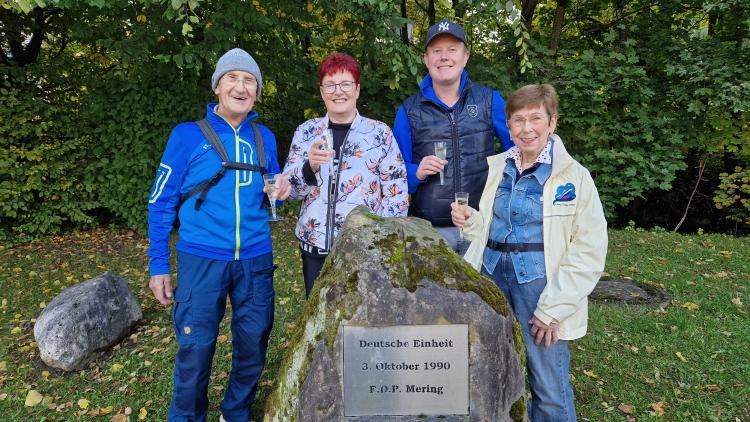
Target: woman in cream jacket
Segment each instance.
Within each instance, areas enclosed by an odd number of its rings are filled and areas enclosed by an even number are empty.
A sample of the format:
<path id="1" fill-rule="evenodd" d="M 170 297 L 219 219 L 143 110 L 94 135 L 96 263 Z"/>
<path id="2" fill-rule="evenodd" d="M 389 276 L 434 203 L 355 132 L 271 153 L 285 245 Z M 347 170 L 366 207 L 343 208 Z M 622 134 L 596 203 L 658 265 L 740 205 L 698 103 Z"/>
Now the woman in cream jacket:
<path id="1" fill-rule="evenodd" d="M 465 236 L 471 243 L 464 257 L 474 268 L 491 277 L 506 297 L 521 325 L 526 348 L 529 382 L 532 392 L 532 401 L 529 410 L 531 421 L 576 420 L 572 387 L 569 381 L 569 354 L 567 341 L 585 336 L 587 325 L 587 297 L 594 288 L 604 268 L 607 248 L 606 221 L 596 188 L 588 171 L 568 154 L 561 139 L 553 133 L 557 122 L 557 98 L 553 86 L 546 85 L 527 85 L 512 94 L 506 104 L 506 114 L 514 147 L 503 153 L 488 158 L 489 168 L 488 178 L 477 210 L 452 204 L 452 217 L 455 225 L 462 228 Z"/>

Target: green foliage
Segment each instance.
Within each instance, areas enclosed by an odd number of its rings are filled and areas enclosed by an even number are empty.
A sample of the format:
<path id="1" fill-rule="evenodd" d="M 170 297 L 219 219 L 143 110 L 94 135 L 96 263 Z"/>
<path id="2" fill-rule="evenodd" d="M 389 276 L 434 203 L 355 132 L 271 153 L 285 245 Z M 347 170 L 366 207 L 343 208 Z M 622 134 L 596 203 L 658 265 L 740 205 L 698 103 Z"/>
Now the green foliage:
<path id="1" fill-rule="evenodd" d="M 405 1 L 406 15 L 402 16 L 401 3 L 390 0 L 321 1 L 282 0 L 238 2 L 230 0 L 46 1 L 0 2 L 0 100 L 2 120 L 0 127 L 0 238 L 7 239 L 58 231 L 61 227 L 117 222 L 142 230 L 145 226 L 146 195 L 170 128 L 183 121 L 202 117 L 205 103 L 213 98 L 208 83 L 218 56 L 232 47 L 243 47 L 256 58 L 264 75 L 264 91 L 255 108 L 278 137 L 280 158 L 283 162 L 294 128 L 305 119 L 326 113 L 318 91 L 317 63 L 329 53 L 339 50 L 353 55 L 362 65 L 362 89 L 358 104 L 360 113 L 390 124 L 401 101 L 414 92 L 425 71 L 422 64 L 423 40 L 430 18 L 424 2 Z M 530 32 L 523 27 L 518 0 L 434 2 L 436 19 L 450 17 L 465 25 L 472 55 L 468 66 L 472 79 L 498 89 L 505 97 L 525 83 L 551 82 L 559 89 L 562 116 L 557 129 L 573 154 L 592 171 L 610 218 L 637 199 L 693 181 L 680 179 L 692 157 L 710 155 L 705 174 L 717 175 L 736 165 L 750 163 L 750 81 L 750 4 L 741 0 L 688 0 L 680 2 L 569 0 L 558 52 L 547 49 L 557 2 L 539 2 Z M 15 63 L 13 42 L 22 44 L 41 27 L 44 38 L 37 55 L 27 50 L 29 62 Z M 405 42 L 402 30 L 411 24 L 411 38 Z M 702 185 L 712 190 L 720 182 L 716 179 Z"/>
<path id="2" fill-rule="evenodd" d="M 727 218 L 733 221 L 750 225 L 750 168 L 743 168 L 739 166 L 735 168 L 733 173 L 721 173 L 720 178 L 721 182 L 713 198 L 717 208 L 730 210 Z"/>
<path id="3" fill-rule="evenodd" d="M 17 241 L 25 237 L 57 232 L 62 224 L 87 225 L 94 222 L 89 212 L 98 206 L 94 181 L 82 177 L 93 158 L 87 154 L 92 139 L 72 133 L 78 122 L 67 110 L 75 105 L 75 97 L 66 93 L 50 92 L 30 98 L 27 94 L 39 90 L 42 81 L 33 74 L 34 68 L 20 69 L 6 69 L 0 70 L 0 77 L 5 82 L 0 91 L 0 186 L 0 241 Z"/>

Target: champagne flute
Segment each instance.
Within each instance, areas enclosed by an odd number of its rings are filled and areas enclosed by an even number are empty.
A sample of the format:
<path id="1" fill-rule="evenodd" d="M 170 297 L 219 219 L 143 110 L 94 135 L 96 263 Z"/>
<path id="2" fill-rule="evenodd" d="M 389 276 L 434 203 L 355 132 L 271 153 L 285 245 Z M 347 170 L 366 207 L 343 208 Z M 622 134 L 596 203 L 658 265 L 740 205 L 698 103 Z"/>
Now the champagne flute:
<path id="1" fill-rule="evenodd" d="M 332 151 L 334 151 L 334 143 L 332 131 L 331 129 L 328 129 L 324 132 L 325 148 L 330 154 L 329 165 L 331 166 L 331 170 L 333 169 L 334 159 Z"/>
<path id="2" fill-rule="evenodd" d="M 435 142 L 434 146 L 434 150 L 435 156 L 441 160 L 445 160 L 447 151 L 446 150 L 446 146 L 445 142 Z M 440 174 L 440 185 L 444 185 L 444 174 L 442 170 L 438 173 Z"/>
<path id="3" fill-rule="evenodd" d="M 464 212 L 468 206 L 469 194 L 468 192 L 455 192 L 455 200 L 460 212 Z M 463 231 L 462 227 L 459 230 L 459 238 L 462 242 L 464 240 Z"/>
<path id="4" fill-rule="evenodd" d="M 267 173 L 263 175 L 264 184 L 266 189 L 267 195 L 269 199 L 271 210 L 271 217 L 269 217 L 267 221 L 279 221 L 282 219 L 277 216 L 276 211 L 276 185 L 275 187 L 276 181 L 275 174 Z"/>

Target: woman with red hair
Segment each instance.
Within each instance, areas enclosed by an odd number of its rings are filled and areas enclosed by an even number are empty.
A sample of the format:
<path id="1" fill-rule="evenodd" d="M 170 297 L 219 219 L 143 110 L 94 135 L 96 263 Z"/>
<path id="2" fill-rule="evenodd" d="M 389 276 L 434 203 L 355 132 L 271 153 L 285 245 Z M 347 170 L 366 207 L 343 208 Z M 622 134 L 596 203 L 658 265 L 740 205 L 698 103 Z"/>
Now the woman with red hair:
<path id="1" fill-rule="evenodd" d="M 360 91 L 360 67 L 356 60 L 347 54 L 334 53 L 324 58 L 319 67 L 320 93 L 326 108 L 326 116 L 303 122 L 295 132 L 284 171 L 292 185 L 291 199 L 303 199 L 295 234 L 300 242 L 306 293 L 309 295 L 337 234 L 349 212 L 358 205 L 365 205 L 374 213 L 382 217 L 405 216 L 409 207 L 405 165 L 398 146 L 394 141 L 391 130 L 386 124 L 359 115 L 356 106 Z"/>

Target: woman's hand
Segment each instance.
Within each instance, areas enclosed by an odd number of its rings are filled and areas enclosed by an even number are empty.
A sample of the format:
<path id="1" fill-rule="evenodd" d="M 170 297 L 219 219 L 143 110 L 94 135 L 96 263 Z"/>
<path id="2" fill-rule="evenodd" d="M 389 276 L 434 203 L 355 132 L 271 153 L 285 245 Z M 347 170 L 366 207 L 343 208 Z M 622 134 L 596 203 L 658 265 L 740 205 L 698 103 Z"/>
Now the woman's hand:
<path id="1" fill-rule="evenodd" d="M 275 174 L 275 200 L 283 200 L 287 199 L 291 192 L 291 184 L 286 174 Z"/>
<path id="2" fill-rule="evenodd" d="M 535 343 L 538 347 L 543 340 L 546 349 L 552 345 L 557 343 L 558 339 L 558 324 L 554 322 L 548 325 L 543 322 L 535 316 L 529 322 L 532 326 L 530 332 L 533 337 L 535 337 Z"/>
<path id="3" fill-rule="evenodd" d="M 451 205 L 451 215 L 453 224 L 457 227 L 463 229 L 467 221 L 471 216 L 474 210 L 468 206 L 460 206 L 454 201 Z"/>
<path id="4" fill-rule="evenodd" d="M 308 153 L 308 160 L 311 168 L 314 172 L 318 172 L 322 164 L 329 163 L 331 157 L 335 156 L 335 150 L 330 150 L 320 149 L 325 143 L 324 139 L 313 142 L 313 143 Z"/>

